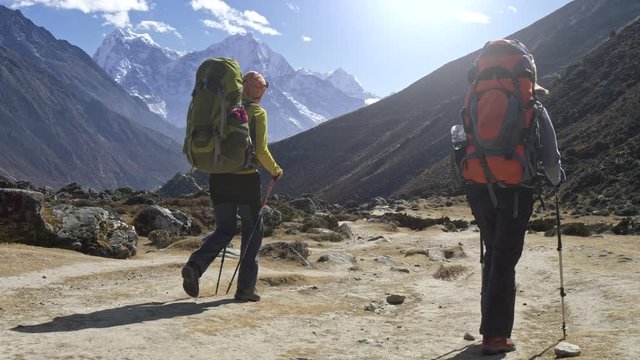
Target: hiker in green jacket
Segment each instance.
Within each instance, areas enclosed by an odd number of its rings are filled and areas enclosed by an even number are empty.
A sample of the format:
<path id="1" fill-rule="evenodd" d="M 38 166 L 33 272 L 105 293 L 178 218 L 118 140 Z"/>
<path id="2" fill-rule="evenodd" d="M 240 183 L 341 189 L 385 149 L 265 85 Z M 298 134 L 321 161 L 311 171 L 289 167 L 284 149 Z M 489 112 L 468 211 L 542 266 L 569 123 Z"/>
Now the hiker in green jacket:
<path id="1" fill-rule="evenodd" d="M 216 224 L 216 230 L 204 239 L 201 247 L 192 254 L 182 270 L 183 287 L 188 296 L 197 297 L 199 293 L 199 279 L 216 257 L 229 243 L 236 232 L 236 217 L 239 213 L 241 219 L 242 239 L 241 249 L 246 252 L 241 257 L 237 289 L 234 298 L 239 301 L 260 301 L 260 296 L 256 290 L 258 267 L 258 252 L 262 243 L 263 231 L 262 220 L 259 214 L 261 205 L 260 176 L 256 168 L 233 173 L 211 174 L 209 178 L 210 192 L 214 209 Z M 267 146 L 267 112 L 260 106 L 260 102 L 269 85 L 261 74 L 251 71 L 243 75 L 243 102 L 248 115 L 257 160 L 276 180 L 283 175 L 283 171 L 274 160 Z M 253 238 L 249 238 L 253 232 Z"/>

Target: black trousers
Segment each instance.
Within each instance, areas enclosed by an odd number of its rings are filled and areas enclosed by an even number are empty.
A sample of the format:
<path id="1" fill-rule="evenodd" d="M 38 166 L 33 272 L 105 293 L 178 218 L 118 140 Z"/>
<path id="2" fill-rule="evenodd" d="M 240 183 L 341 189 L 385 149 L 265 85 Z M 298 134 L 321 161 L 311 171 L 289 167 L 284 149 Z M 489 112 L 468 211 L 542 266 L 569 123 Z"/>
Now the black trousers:
<path id="1" fill-rule="evenodd" d="M 237 292 L 249 292 L 255 289 L 259 269 L 258 262 L 258 255 L 263 236 L 263 223 L 259 215 L 260 207 L 260 177 L 257 172 L 252 174 L 211 174 L 210 179 L 210 189 L 216 222 L 216 230 L 204 238 L 201 246 L 190 256 L 189 261 L 195 264 L 199 267 L 201 274 L 204 273 L 221 251 L 226 247 L 236 234 L 238 216 L 240 217 L 242 234 L 241 249 L 243 259 L 239 269 L 237 288 Z"/>
<path id="2" fill-rule="evenodd" d="M 480 233 L 486 248 L 484 262 L 481 303 L 482 318 L 479 332 L 485 336 L 510 338 L 514 321 L 515 291 L 515 268 L 522 253 L 526 228 L 533 209 L 533 190 L 525 188 L 501 188 L 494 186 L 498 202 L 497 208 L 493 205 L 486 185 L 473 184 L 466 187 L 467 198 L 474 216 L 480 229 Z"/>

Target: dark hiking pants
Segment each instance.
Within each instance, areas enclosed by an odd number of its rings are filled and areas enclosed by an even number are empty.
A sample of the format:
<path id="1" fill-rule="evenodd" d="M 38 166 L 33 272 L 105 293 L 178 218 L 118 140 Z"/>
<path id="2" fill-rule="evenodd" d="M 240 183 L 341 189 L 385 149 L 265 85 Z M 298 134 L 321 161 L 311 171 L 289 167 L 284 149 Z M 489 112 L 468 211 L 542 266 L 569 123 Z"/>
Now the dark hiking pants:
<path id="1" fill-rule="evenodd" d="M 247 175 L 233 174 L 215 174 L 210 177 L 210 191 L 212 196 L 216 227 L 215 231 L 204 238 L 201 247 L 190 256 L 189 261 L 197 265 L 202 275 L 219 254 L 229 243 L 237 232 L 237 218 L 239 214 L 241 223 L 242 241 L 241 239 L 242 262 L 239 269 L 237 291 L 242 292 L 250 292 L 254 290 L 256 285 L 258 272 L 258 253 L 261 246 L 263 234 L 263 226 L 262 219 L 259 215 L 260 205 L 260 176 L 256 173 Z"/>
<path id="2" fill-rule="evenodd" d="M 473 214 L 478 224 L 483 241 L 486 248 L 484 262 L 481 302 L 481 310 L 482 316 L 480 328 L 480 333 L 485 336 L 510 338 L 514 321 L 515 289 L 515 267 L 522 253 L 526 227 L 533 208 L 533 190 L 524 188 L 502 188 L 494 187 L 498 201 L 497 209 L 492 202 L 487 187 L 483 185 L 469 185 L 466 189 L 467 197 Z"/>

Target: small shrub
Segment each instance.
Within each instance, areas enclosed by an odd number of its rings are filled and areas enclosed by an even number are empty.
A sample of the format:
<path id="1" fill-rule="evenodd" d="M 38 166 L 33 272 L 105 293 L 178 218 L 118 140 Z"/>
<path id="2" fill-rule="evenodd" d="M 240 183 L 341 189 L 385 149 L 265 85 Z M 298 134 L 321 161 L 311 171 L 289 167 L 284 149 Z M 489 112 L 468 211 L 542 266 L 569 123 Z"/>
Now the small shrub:
<path id="1" fill-rule="evenodd" d="M 591 232 L 588 226 L 583 223 L 569 223 L 561 226 L 562 234 L 567 235 L 576 236 L 587 237 L 591 236 Z"/>
<path id="2" fill-rule="evenodd" d="M 304 262 L 303 259 L 306 260 L 310 254 L 308 246 L 304 241 L 297 240 L 293 243 L 285 242 L 278 242 L 265 245 L 262 246 L 259 252 L 260 256 L 268 256 L 290 261 L 297 261 Z"/>
<path id="3" fill-rule="evenodd" d="M 462 265 L 441 265 L 436 271 L 433 276 L 435 278 L 441 280 L 448 280 L 446 281 L 454 280 L 458 278 L 467 271 L 466 267 Z"/>
<path id="4" fill-rule="evenodd" d="M 541 218 L 543 219 L 539 219 L 531 220 L 528 224 L 527 229 L 532 231 L 541 232 L 545 232 L 553 229 L 556 224 L 556 220 L 552 218 Z"/>

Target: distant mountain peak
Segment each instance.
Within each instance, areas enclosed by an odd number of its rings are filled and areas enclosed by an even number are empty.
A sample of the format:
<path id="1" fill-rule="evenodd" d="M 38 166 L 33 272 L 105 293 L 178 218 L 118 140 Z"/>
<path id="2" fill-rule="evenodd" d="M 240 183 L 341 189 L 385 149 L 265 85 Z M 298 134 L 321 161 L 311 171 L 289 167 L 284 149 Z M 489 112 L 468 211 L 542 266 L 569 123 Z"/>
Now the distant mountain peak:
<path id="1" fill-rule="evenodd" d="M 152 38 L 149 33 L 138 33 L 134 32 L 132 28 L 127 28 L 123 29 L 118 29 L 113 32 L 109 35 L 115 39 L 117 39 L 128 42 L 136 41 L 140 41 L 150 46 L 161 48 Z"/>

